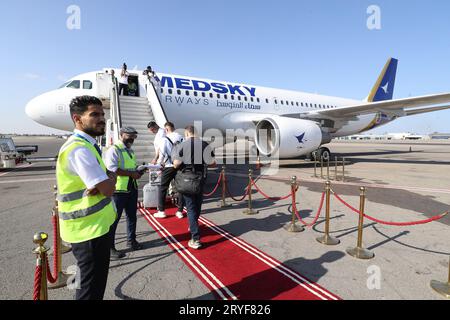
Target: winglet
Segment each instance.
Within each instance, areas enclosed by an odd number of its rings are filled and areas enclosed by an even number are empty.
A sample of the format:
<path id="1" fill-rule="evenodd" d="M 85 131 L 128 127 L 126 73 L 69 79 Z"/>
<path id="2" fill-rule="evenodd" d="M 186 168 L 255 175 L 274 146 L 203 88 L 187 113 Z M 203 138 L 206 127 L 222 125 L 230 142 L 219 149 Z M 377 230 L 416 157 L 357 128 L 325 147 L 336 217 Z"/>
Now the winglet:
<path id="1" fill-rule="evenodd" d="M 375 102 L 380 101 L 391 100 L 393 97 L 394 88 L 396 75 L 398 60 L 393 58 L 389 58 L 377 80 L 369 95 L 366 99 L 367 102 Z"/>

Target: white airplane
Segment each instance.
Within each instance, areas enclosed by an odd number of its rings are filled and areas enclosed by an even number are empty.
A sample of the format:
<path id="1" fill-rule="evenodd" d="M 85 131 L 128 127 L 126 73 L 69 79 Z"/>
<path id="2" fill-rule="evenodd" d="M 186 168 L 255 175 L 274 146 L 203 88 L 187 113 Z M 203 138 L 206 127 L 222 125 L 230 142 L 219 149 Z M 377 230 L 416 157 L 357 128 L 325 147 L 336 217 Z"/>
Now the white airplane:
<path id="1" fill-rule="evenodd" d="M 159 81 L 159 98 L 163 114 L 180 129 L 196 121 L 202 121 L 203 129 L 215 128 L 225 133 L 227 129 L 240 129 L 241 135 L 249 135 L 245 131 L 251 129 L 256 133 L 248 139 L 253 140 L 260 154 L 268 156 L 277 151 L 279 158 L 293 158 L 312 153 L 316 156 L 330 157 L 330 150 L 321 146 L 330 142 L 333 138 L 356 134 L 381 126 L 400 117 L 447 109 L 450 108 L 450 93 L 446 93 L 392 100 L 398 60 L 389 58 L 367 98 L 363 101 L 241 84 L 182 76 L 158 73 L 156 77 Z M 90 72 L 76 76 L 59 88 L 32 99 L 26 106 L 26 112 L 29 117 L 40 124 L 57 129 L 71 131 L 73 127 L 68 107 L 72 98 L 82 95 L 94 95 L 104 100 L 108 99 L 109 92 L 102 80 L 110 68 L 102 71 Z M 130 72 L 130 81 L 136 83 L 135 96 L 147 96 L 146 77 L 138 70 Z M 264 138 L 260 132 L 269 132 Z M 119 74 L 120 70 L 115 69 L 115 75 Z"/>

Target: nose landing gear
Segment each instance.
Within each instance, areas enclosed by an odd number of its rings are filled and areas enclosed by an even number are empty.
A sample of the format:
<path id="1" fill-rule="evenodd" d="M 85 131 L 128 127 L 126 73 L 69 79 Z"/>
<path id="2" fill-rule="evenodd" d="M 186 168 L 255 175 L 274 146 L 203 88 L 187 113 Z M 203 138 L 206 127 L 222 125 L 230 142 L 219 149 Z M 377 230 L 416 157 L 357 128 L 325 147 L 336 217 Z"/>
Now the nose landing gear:
<path id="1" fill-rule="evenodd" d="M 331 159 L 331 153 L 329 149 L 325 147 L 322 147 L 312 152 L 311 155 L 313 160 L 320 160 L 321 158 L 325 161 L 329 161 L 327 160 Z"/>

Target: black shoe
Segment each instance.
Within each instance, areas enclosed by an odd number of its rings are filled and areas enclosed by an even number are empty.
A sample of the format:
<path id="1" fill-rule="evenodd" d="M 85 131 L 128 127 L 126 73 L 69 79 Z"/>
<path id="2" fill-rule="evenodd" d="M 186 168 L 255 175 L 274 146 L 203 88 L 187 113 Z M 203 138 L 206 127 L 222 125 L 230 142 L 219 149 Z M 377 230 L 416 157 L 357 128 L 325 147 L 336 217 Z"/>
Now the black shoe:
<path id="1" fill-rule="evenodd" d="M 135 240 L 131 240 L 133 241 L 127 241 L 127 247 L 132 249 L 133 251 L 137 250 L 141 250 L 143 247 L 140 243 Z"/>
<path id="2" fill-rule="evenodd" d="M 120 259 L 124 257 L 125 257 L 125 253 L 122 252 L 117 250 L 114 248 L 112 248 L 110 252 L 110 255 L 111 259 Z"/>

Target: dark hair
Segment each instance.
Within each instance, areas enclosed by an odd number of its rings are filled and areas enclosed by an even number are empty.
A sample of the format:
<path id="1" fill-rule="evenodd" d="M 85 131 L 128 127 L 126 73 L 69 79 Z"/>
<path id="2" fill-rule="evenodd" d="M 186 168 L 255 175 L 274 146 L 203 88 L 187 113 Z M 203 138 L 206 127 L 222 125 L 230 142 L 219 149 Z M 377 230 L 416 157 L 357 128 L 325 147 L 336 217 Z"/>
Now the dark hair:
<path id="1" fill-rule="evenodd" d="M 173 131 L 175 128 L 175 127 L 173 123 L 169 121 L 165 123 L 164 127 L 170 127 Z"/>
<path id="2" fill-rule="evenodd" d="M 185 127 L 185 129 L 189 134 L 194 135 L 198 132 L 197 131 L 196 129 L 193 125 L 189 125 Z"/>
<path id="3" fill-rule="evenodd" d="M 159 128 L 159 127 L 155 121 L 150 121 L 147 126 L 148 129 L 153 128 Z"/>
<path id="4" fill-rule="evenodd" d="M 83 113 L 87 111 L 89 105 L 95 105 L 102 106 L 102 104 L 101 100 L 94 96 L 90 96 L 86 95 L 83 96 L 78 96 L 71 100 L 70 105 L 70 113 L 72 117 L 74 113 L 75 114 L 82 115 Z"/>

